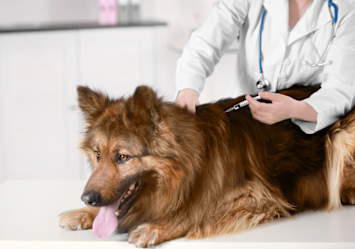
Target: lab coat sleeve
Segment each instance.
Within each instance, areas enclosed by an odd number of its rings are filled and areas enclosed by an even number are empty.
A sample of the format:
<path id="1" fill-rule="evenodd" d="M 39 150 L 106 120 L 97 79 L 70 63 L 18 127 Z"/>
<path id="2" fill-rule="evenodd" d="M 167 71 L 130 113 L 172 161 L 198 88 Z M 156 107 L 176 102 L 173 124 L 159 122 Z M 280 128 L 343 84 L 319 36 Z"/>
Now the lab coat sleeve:
<path id="1" fill-rule="evenodd" d="M 201 28 L 193 32 L 188 43 L 184 49 L 181 58 L 177 61 L 176 80 L 176 91 L 175 98 L 179 91 L 188 88 L 194 89 L 200 94 L 204 87 L 206 77 L 210 76 L 213 72 L 215 66 L 219 61 L 225 51 L 237 37 L 247 15 L 250 3 L 248 2 L 251 0 L 220 0 L 211 13 Z"/>
<path id="2" fill-rule="evenodd" d="M 355 24 L 355 17 L 352 11 L 353 15 L 341 23 L 336 33 L 336 35 L 330 48 L 326 60 L 333 63 L 324 67 L 323 75 L 323 79 L 320 90 L 319 90 L 303 101 L 312 106 L 318 114 L 316 123 L 302 121 L 297 119 L 292 119 L 292 121 L 300 127 L 306 134 L 312 134 L 336 122 L 353 108 L 355 103 L 355 34 L 354 30 Z"/>

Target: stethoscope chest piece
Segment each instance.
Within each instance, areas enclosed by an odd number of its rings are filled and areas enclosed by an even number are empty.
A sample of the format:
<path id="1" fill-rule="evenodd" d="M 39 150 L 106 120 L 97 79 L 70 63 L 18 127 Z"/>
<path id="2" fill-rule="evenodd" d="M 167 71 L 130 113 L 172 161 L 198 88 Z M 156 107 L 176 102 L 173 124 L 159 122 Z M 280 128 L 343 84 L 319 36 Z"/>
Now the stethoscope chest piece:
<path id="1" fill-rule="evenodd" d="M 256 86 L 258 90 L 262 90 L 267 91 L 271 89 L 271 85 L 269 81 L 263 77 L 263 74 L 261 74 L 260 79 L 256 82 Z"/>
<path id="2" fill-rule="evenodd" d="M 260 28 L 259 39 L 259 60 L 259 65 L 260 79 L 256 82 L 256 86 L 258 90 L 263 91 L 267 91 L 271 89 L 271 85 L 269 81 L 268 80 L 264 78 L 262 66 L 261 55 L 261 37 L 263 26 L 266 10 L 264 7 Z"/>

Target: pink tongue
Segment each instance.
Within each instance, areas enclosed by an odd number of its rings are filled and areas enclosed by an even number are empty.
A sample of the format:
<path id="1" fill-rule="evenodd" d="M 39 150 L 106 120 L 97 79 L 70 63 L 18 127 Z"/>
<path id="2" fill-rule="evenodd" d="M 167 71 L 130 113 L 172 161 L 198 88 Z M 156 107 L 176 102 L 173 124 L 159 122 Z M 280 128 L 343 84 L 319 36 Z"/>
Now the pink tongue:
<path id="1" fill-rule="evenodd" d="M 123 196 L 120 198 L 114 203 L 110 205 L 101 207 L 99 213 L 95 219 L 93 223 L 93 231 L 95 236 L 99 238 L 105 238 L 111 235 L 117 228 L 118 224 L 118 220 L 116 215 L 115 214 L 118 208 L 120 202 Z"/>

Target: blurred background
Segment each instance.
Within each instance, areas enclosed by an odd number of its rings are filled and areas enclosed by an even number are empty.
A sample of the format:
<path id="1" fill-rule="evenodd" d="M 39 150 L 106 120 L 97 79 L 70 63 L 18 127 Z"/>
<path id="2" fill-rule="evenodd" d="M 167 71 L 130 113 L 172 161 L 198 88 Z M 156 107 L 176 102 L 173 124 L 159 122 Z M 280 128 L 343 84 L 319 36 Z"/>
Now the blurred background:
<path id="1" fill-rule="evenodd" d="M 217 0 L 23 0 L 0 0 L 0 184 L 9 179 L 85 179 L 91 174 L 85 156 L 80 152 L 79 147 L 83 126 L 82 118 L 76 100 L 76 85 L 87 85 L 103 91 L 114 97 L 132 94 L 137 86 L 144 84 L 151 86 L 168 101 L 174 101 L 176 63 L 192 32 L 200 26 L 216 4 Z M 217 66 L 212 76 L 207 79 L 205 89 L 199 98 L 201 103 L 213 101 L 224 97 L 231 77 L 236 49 L 233 45 Z"/>

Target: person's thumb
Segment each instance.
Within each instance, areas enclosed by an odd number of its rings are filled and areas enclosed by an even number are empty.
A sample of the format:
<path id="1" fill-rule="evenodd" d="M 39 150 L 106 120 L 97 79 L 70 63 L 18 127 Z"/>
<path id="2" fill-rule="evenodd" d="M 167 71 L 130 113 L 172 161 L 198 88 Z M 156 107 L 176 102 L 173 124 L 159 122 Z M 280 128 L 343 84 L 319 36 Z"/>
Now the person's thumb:
<path id="1" fill-rule="evenodd" d="M 279 101 L 281 97 L 280 94 L 269 92 L 259 92 L 258 95 L 263 99 L 273 101 Z"/>
<path id="2" fill-rule="evenodd" d="M 199 104 L 199 101 L 197 100 L 192 100 L 186 103 L 188 104 L 186 105 L 189 112 L 190 111 L 192 113 L 196 113 L 196 106 L 200 105 Z"/>

